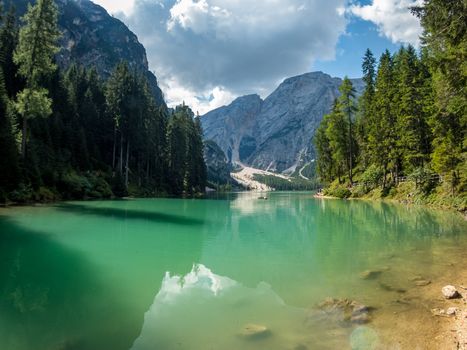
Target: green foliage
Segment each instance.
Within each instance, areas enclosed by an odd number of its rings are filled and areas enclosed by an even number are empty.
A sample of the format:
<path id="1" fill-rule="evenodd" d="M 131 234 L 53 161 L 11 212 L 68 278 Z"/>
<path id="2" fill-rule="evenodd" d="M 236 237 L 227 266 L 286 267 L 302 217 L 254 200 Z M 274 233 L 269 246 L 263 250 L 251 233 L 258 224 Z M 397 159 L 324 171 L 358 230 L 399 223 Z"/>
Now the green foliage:
<path id="1" fill-rule="evenodd" d="M 202 129 L 200 123 L 199 118 L 193 119 L 193 113 L 188 107 L 183 105 L 176 108 L 175 112 L 169 119 L 167 130 L 167 145 L 168 173 L 169 183 L 174 193 L 179 195 L 184 193 L 190 195 L 204 192 L 206 185 L 207 170 L 204 160 L 204 144 L 202 140 Z"/>
<path id="2" fill-rule="evenodd" d="M 431 169 L 427 167 L 421 167 L 414 170 L 407 178 L 415 183 L 417 189 L 419 189 L 423 194 L 429 194 L 438 184 L 440 179 L 438 175 Z"/>
<path id="3" fill-rule="evenodd" d="M 309 191 L 314 190 L 318 188 L 318 184 L 316 182 L 299 178 L 295 178 L 285 179 L 277 176 L 269 175 L 261 175 L 255 174 L 253 179 L 270 187 L 278 191 Z"/>
<path id="4" fill-rule="evenodd" d="M 49 117 L 52 113 L 52 100 L 48 96 L 48 90 L 43 88 L 33 89 L 27 88 L 18 93 L 15 105 L 16 112 L 27 119 L 34 117 Z"/>
<path id="5" fill-rule="evenodd" d="M 352 193 L 347 186 L 337 183 L 339 182 L 334 182 L 334 183 L 323 191 L 324 195 L 344 199 L 352 197 Z"/>
<path id="6" fill-rule="evenodd" d="M 375 164 L 371 164 L 364 172 L 361 176 L 360 179 L 360 184 L 365 187 L 368 191 L 373 189 L 380 185 L 384 175 L 382 169 Z"/>
<path id="7" fill-rule="evenodd" d="M 53 62 L 54 54 L 58 52 L 57 42 L 60 36 L 57 25 L 58 17 L 58 10 L 53 0 L 38 0 L 34 6 L 29 5 L 28 10 L 22 19 L 25 24 L 21 29 L 19 35 L 19 42 L 14 54 L 14 61 L 19 67 L 19 74 L 25 78 L 29 87 L 36 87 L 43 77 L 51 74 L 55 71 L 56 66 Z"/>
<path id="8" fill-rule="evenodd" d="M 330 114 L 324 118 L 316 133 L 315 142 L 318 155 L 318 171 L 323 182 L 332 183 L 328 193 L 340 197 L 345 197 L 346 191 L 341 187 L 343 170 L 346 165 L 350 182 L 355 172 L 359 183 L 351 189 L 352 196 L 367 196 L 394 198 L 410 201 L 414 198 L 419 202 L 446 203 L 461 208 L 463 201 L 450 200 L 446 198 L 464 198 L 466 190 L 467 152 L 467 95 L 465 91 L 467 80 L 467 22 L 465 18 L 467 3 L 463 1 L 424 0 L 422 5 L 413 9 L 425 29 L 422 40 L 423 46 L 418 53 L 412 46 L 402 47 L 393 56 L 386 50 L 377 63 L 370 50 L 366 51 L 362 65 L 365 88 L 358 105 L 358 111 L 353 111 L 353 101 L 349 81 L 345 80 L 340 90 L 342 95 Z M 347 153 L 347 165 L 342 161 Z M 354 123 L 352 116 L 354 112 L 357 117 Z"/>
<path id="9" fill-rule="evenodd" d="M 48 97 L 48 91 L 41 84 L 44 78 L 51 75 L 56 70 L 56 66 L 53 62 L 54 55 L 59 51 L 57 44 L 60 34 L 58 30 L 58 11 L 53 0 L 38 0 L 34 6 L 28 5 L 28 10 L 22 19 L 25 24 L 20 30 L 18 43 L 13 55 L 13 61 L 18 67 L 18 74 L 25 79 L 26 87 L 23 91 L 18 93 L 17 98 L 16 107 L 19 114 L 22 118 L 22 154 L 24 159 L 26 156 L 26 149 L 28 133 L 28 120 L 37 117 L 48 117 L 51 113 L 50 106 L 52 102 Z"/>
<path id="10" fill-rule="evenodd" d="M 0 28 L 0 68 L 6 72 L 8 80 L 0 73 L 0 156 L 5 169 L 0 174 L 0 200 L 11 200 L 15 202 L 48 201 L 57 199 L 108 198 L 113 196 L 142 195 L 148 196 L 177 194 L 194 195 L 204 192 L 206 180 L 206 168 L 203 157 L 202 132 L 200 122 L 186 106 L 180 106 L 172 117 L 168 115 L 166 107 L 157 105 L 150 90 L 146 76 L 132 68 L 125 61 L 118 64 L 108 80 L 102 81 L 95 70 L 72 65 L 65 71 L 57 69 L 54 61 L 59 33 L 57 29 L 57 11 L 53 0 L 38 0 L 34 6 L 30 6 L 20 29 L 16 25 L 14 10 L 10 10 Z M 19 161 L 18 141 L 21 137 L 22 162 Z M 17 130 L 17 125 L 22 125 L 22 130 Z"/>

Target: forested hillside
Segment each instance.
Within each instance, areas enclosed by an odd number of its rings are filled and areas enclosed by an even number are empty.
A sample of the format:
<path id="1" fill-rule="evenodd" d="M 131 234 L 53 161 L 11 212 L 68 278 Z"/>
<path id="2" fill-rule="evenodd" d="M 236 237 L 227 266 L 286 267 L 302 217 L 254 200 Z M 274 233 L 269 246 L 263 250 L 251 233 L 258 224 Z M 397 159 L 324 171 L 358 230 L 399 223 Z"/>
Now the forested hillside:
<path id="1" fill-rule="evenodd" d="M 156 103 L 145 75 L 121 61 L 107 80 L 101 80 L 97 71 L 91 67 L 72 65 L 65 70 L 57 68 L 56 59 L 60 34 L 57 24 L 58 11 L 53 0 L 39 0 L 31 6 L 24 17 L 18 22 L 14 7 L 0 10 L 0 156 L 2 167 L 0 174 L 0 201 L 24 202 L 76 198 L 96 198 L 131 195 L 190 195 L 204 191 L 206 179 L 201 128 L 198 120 L 187 106 L 181 106 L 169 114 L 165 105 Z"/>
<path id="2" fill-rule="evenodd" d="M 467 70 L 466 56 L 467 48 L 467 21 L 465 17 L 467 10 L 465 2 L 457 1 L 426 0 L 422 6 L 411 9 L 420 19 L 425 31 L 422 40 L 423 45 L 419 51 L 410 46 L 402 47 L 393 56 L 387 50 L 377 61 L 369 49 L 365 54 L 362 67 L 366 88 L 360 99 L 355 99 L 355 91 L 350 80 L 345 79 L 340 89 L 341 96 L 335 103 L 332 112 L 324 118 L 315 137 L 315 143 L 319 156 L 317 166 L 322 182 L 329 185 L 325 193 L 342 197 L 380 196 L 454 207 L 464 210 L 466 205 L 467 165 L 466 140 L 467 104 L 466 96 Z"/>

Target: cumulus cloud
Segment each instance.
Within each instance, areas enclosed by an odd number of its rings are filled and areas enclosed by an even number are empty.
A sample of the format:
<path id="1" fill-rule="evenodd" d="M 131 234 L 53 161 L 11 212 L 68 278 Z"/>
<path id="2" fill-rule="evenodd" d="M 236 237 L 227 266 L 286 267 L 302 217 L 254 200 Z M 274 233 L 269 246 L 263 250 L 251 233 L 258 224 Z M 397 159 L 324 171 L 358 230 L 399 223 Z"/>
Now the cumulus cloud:
<path id="1" fill-rule="evenodd" d="M 282 78 L 309 71 L 315 60 L 334 59 L 338 37 L 345 32 L 346 22 L 343 9 L 347 0 L 264 0 L 260 1 L 242 0 L 136 0 L 130 15 L 121 17 L 139 37 L 147 49 L 151 68 L 157 75 L 170 105 L 184 101 L 202 113 L 206 110 L 223 104 L 234 96 L 250 93 L 268 94 Z"/>
<path id="2" fill-rule="evenodd" d="M 100 5 L 106 9 L 109 13 L 113 14 L 124 13 L 128 15 L 131 15 L 134 3 L 134 0 L 93 0 L 95 3 Z"/>
<path id="3" fill-rule="evenodd" d="M 381 35 L 387 37 L 394 43 L 409 43 L 417 47 L 420 45 L 419 39 L 422 29 L 419 20 L 411 14 L 410 7 L 421 4 L 423 0 L 372 0 L 372 3 L 368 5 L 354 5 L 350 7 L 350 12 L 358 17 L 376 24 Z"/>

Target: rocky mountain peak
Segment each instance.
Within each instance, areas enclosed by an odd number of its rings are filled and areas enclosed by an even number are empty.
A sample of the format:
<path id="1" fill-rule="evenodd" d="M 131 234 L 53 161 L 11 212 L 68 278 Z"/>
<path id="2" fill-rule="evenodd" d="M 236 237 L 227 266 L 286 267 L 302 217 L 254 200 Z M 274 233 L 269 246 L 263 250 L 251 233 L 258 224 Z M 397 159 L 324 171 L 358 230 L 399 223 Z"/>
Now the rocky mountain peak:
<path id="1" fill-rule="evenodd" d="M 324 115 L 330 112 L 334 100 L 340 95 L 338 89 L 342 82 L 340 78 L 334 78 L 322 72 L 313 72 L 285 79 L 276 90 L 263 101 L 256 95 L 243 96 L 237 99 L 228 106 L 222 107 L 206 114 L 202 119 L 206 139 L 215 141 L 224 152 L 231 163 L 239 163 L 260 169 L 278 172 L 293 173 L 297 167 L 313 160 L 314 154 L 312 138 Z M 363 90 L 363 82 L 358 79 L 353 81 L 358 92 Z"/>
<path id="2" fill-rule="evenodd" d="M 74 62 L 85 67 L 94 67 L 102 77 L 107 78 L 119 62 L 127 61 L 129 65 L 146 76 L 157 103 L 165 105 L 162 92 L 158 86 L 157 80 L 154 74 L 148 70 L 148 62 L 145 49 L 135 34 L 131 32 L 125 24 L 112 16 L 102 7 L 89 0 L 55 0 L 59 10 L 59 25 L 62 35 L 60 42 L 61 49 L 56 58 L 58 63 L 64 69 Z M 33 3 L 33 0 L 12 0 L 20 17 L 25 13 L 28 3 Z"/>

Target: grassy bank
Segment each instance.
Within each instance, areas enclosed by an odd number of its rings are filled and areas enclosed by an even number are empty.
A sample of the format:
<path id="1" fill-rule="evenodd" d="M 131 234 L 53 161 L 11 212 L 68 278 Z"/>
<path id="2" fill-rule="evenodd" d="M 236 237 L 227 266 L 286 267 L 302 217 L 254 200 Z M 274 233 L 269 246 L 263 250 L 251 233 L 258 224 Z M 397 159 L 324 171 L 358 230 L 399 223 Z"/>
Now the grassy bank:
<path id="1" fill-rule="evenodd" d="M 406 204 L 422 205 L 440 209 L 456 210 L 462 213 L 467 213 L 467 194 L 464 192 L 453 193 L 448 183 L 441 183 L 430 188 L 424 188 L 423 186 L 417 185 L 415 181 L 406 181 L 399 184 L 384 189 L 381 187 L 372 188 L 364 185 L 358 185 L 351 186 L 335 182 L 323 190 L 323 195 L 345 199 L 354 198 L 376 200 L 388 200 L 395 201 Z"/>

